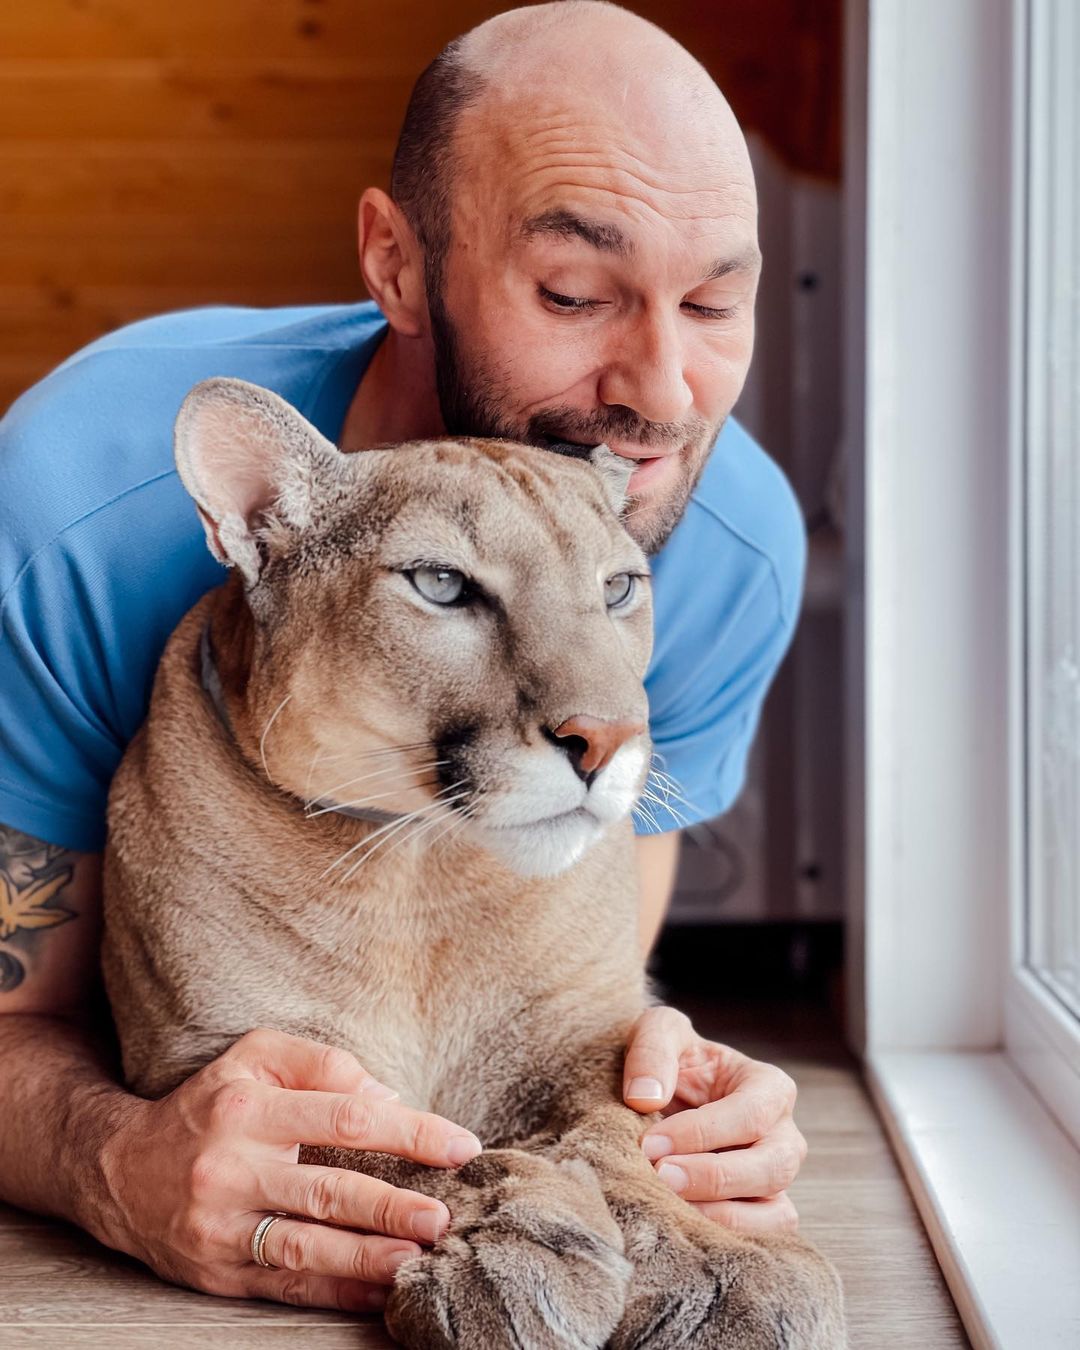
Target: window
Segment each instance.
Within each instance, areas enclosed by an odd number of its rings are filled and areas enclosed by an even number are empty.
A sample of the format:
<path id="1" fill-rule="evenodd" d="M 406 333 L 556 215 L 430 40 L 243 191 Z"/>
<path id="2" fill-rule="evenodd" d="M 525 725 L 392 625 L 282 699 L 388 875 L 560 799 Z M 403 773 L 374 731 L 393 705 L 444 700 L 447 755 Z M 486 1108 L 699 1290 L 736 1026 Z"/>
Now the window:
<path id="1" fill-rule="evenodd" d="M 850 439 L 847 636 L 849 949 L 853 1042 L 973 1344 L 1016 1350 L 1073 1345 L 1080 1320 L 1080 1033 L 1076 968 L 1080 901 L 1080 104 L 1080 3 L 1068 0 L 849 0 L 847 33 L 847 411 Z"/>
<path id="2" fill-rule="evenodd" d="M 1024 790 L 1020 805 L 1024 860 L 1023 883 L 1018 896 L 1010 992 L 1013 1015 L 1005 1033 L 1008 1050 L 1051 1108 L 1080 1144 L 1080 592 L 1080 108 L 1075 79 L 1080 65 L 1080 8 L 1071 0 L 1032 0 L 1029 7 L 1026 94 L 1022 135 L 1024 214 L 1018 252 L 1023 272 L 1023 328 L 1020 389 L 1024 410 L 1020 452 L 1022 468 L 1018 526 L 1023 542 L 1019 596 L 1023 609 L 1022 706 Z"/>

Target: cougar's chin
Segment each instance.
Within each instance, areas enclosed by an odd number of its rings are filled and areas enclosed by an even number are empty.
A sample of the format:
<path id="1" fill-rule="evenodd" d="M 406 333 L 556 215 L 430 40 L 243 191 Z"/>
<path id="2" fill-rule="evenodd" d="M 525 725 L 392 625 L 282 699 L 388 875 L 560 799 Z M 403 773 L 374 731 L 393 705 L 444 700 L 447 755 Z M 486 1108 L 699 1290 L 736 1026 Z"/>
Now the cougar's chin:
<path id="1" fill-rule="evenodd" d="M 587 809 L 581 807 L 527 824 L 498 826 L 474 822 L 469 829 L 474 840 L 520 876 L 552 876 L 572 867 L 599 838 L 604 828 L 603 823 Z"/>

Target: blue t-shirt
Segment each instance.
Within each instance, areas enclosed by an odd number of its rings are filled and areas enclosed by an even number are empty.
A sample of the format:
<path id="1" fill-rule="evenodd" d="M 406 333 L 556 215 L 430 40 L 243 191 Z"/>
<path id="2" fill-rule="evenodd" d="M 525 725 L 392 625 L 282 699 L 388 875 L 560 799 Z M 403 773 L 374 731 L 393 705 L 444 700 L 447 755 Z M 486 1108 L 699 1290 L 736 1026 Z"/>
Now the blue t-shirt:
<path id="1" fill-rule="evenodd" d="M 103 847 L 107 790 L 121 755 L 146 715 L 155 669 L 167 639 L 185 611 L 227 575 L 206 548 L 202 526 L 174 467 L 172 429 L 179 406 L 192 385 L 209 376 L 236 376 L 277 391 L 335 443 L 357 384 L 388 325 L 372 300 L 353 305 L 271 309 L 204 308 L 142 320 L 90 344 L 21 396 L 0 423 L 0 822 L 59 846 L 93 852 Z M 801 601 L 807 538 L 798 504 L 782 471 L 732 418 L 727 420 L 679 526 L 651 562 L 654 574 L 655 646 L 646 678 L 652 734 L 661 766 L 681 784 L 674 814 L 652 805 L 654 820 L 663 832 L 722 813 L 740 791 L 764 695 L 792 637 Z"/>

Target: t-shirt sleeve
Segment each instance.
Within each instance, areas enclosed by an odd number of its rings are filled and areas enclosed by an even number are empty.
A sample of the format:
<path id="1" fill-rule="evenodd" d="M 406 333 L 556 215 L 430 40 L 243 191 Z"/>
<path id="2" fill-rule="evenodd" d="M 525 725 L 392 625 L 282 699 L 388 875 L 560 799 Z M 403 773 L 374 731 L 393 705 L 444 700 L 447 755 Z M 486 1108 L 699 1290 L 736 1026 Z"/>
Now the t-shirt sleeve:
<path id="1" fill-rule="evenodd" d="M 796 627 L 805 567 L 805 535 L 797 525 L 802 544 L 789 551 L 791 576 L 780 580 L 772 563 L 766 563 L 741 605 L 736 621 L 725 628 L 723 640 L 709 649 L 684 680 L 682 697 L 653 721 L 654 760 L 645 798 L 635 810 L 635 833 L 642 834 L 668 832 L 720 815 L 733 805 L 745 782 L 747 762 L 767 692 L 791 642 Z M 790 598 L 786 607 L 783 602 L 785 592 Z"/>
<path id="2" fill-rule="evenodd" d="M 86 663 L 93 660 L 93 630 L 79 604 L 80 589 L 69 574 L 68 561 L 56 550 L 47 550 L 29 563 L 0 601 L 0 822 L 56 845 L 81 851 L 98 851 L 103 846 L 105 805 L 109 782 L 123 749 L 90 692 L 102 679 L 87 679 Z"/>

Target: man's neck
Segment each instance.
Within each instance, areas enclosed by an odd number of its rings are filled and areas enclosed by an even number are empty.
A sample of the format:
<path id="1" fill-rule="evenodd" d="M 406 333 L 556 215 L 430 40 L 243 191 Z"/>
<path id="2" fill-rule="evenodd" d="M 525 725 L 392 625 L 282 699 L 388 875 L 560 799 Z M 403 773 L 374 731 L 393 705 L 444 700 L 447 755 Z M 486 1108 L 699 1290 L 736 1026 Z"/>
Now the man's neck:
<path id="1" fill-rule="evenodd" d="M 364 372 L 345 416 L 340 437 L 340 448 L 348 452 L 374 446 L 427 438 L 445 434 L 435 386 L 433 357 L 429 337 L 405 338 L 390 327 Z"/>

